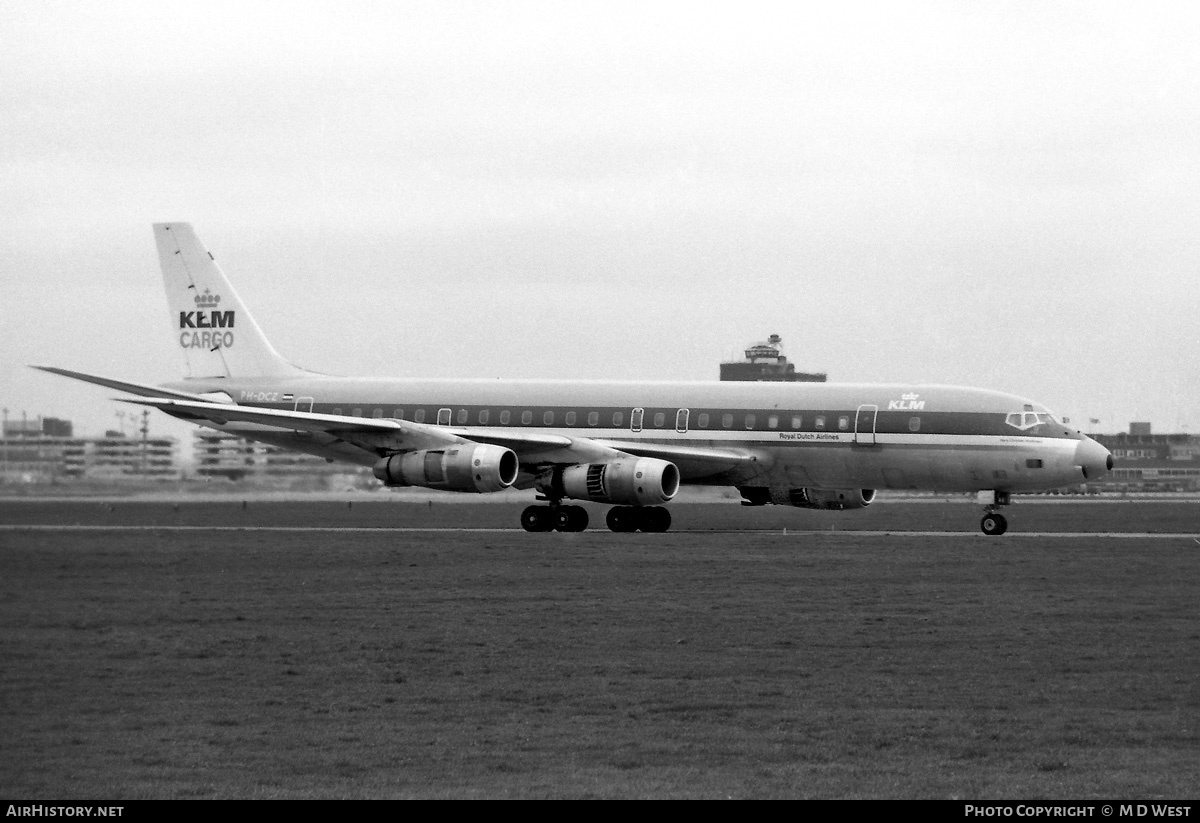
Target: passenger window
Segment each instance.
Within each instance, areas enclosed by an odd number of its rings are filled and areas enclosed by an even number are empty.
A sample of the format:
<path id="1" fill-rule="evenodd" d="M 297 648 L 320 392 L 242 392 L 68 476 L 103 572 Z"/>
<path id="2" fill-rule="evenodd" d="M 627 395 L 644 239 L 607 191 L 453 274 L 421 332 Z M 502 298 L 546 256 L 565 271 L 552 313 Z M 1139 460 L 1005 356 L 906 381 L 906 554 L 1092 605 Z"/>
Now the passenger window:
<path id="1" fill-rule="evenodd" d="M 501 411 L 500 416 L 500 421 L 501 425 L 509 425 L 511 420 L 511 411 L 506 409 Z"/>
<path id="2" fill-rule="evenodd" d="M 416 410 L 414 414 L 414 422 L 423 423 L 425 419 L 426 413 L 425 409 L 421 408 Z"/>
<path id="3" fill-rule="evenodd" d="M 521 420 L 522 425 L 529 425 L 532 423 L 533 415 L 532 411 L 528 410 L 522 411 Z"/>
<path id="4" fill-rule="evenodd" d="M 618 411 L 613 413 L 612 421 L 614 427 L 621 427 L 623 424 L 623 412 Z"/>
<path id="5" fill-rule="evenodd" d="M 362 417 L 362 408 L 354 408 L 352 412 L 352 416 L 357 417 Z"/>
<path id="6" fill-rule="evenodd" d="M 462 425 L 467 424 L 468 420 L 469 413 L 467 409 L 460 409 L 457 413 L 457 424 Z"/>
<path id="7" fill-rule="evenodd" d="M 768 423 L 768 428 L 773 430 L 778 428 L 779 419 L 777 415 L 772 415 L 768 417 L 767 425 Z"/>
<path id="8" fill-rule="evenodd" d="M 587 424 L 594 427 L 598 424 L 599 418 L 599 413 L 594 411 L 588 413 L 587 420 Z"/>
<path id="9" fill-rule="evenodd" d="M 547 426 L 552 425 L 554 422 L 555 415 L 553 411 L 546 411 L 543 416 L 543 424 Z"/>
<path id="10" fill-rule="evenodd" d="M 724 414 L 722 417 L 722 427 L 727 429 L 731 428 L 733 421 L 733 414 Z"/>
<path id="11" fill-rule="evenodd" d="M 489 422 L 490 418 L 490 410 L 484 409 L 479 412 L 478 420 L 481 425 L 485 425 Z"/>
<path id="12" fill-rule="evenodd" d="M 342 409 L 339 407 L 332 410 L 332 414 L 341 416 L 340 415 L 342 414 Z"/>
<path id="13" fill-rule="evenodd" d="M 907 426 L 911 432 L 916 432 L 920 431 L 921 421 L 919 417 L 914 417 L 910 418 Z"/>
<path id="14" fill-rule="evenodd" d="M 382 419 L 383 415 L 383 408 L 375 408 L 372 413 L 372 417 L 376 419 Z"/>
<path id="15" fill-rule="evenodd" d="M 574 426 L 576 422 L 576 416 L 577 416 L 575 411 L 571 411 L 566 413 L 565 417 L 565 421 L 566 425 L 570 426 Z"/>
<path id="16" fill-rule="evenodd" d="M 747 414 L 744 421 L 746 430 L 751 430 L 755 427 L 756 421 L 756 415 L 752 414 Z"/>
<path id="17" fill-rule="evenodd" d="M 396 419 L 403 419 L 403 408 L 395 408 L 392 416 Z"/>
<path id="18" fill-rule="evenodd" d="M 709 413 L 701 413 L 698 417 L 698 428 L 707 428 L 709 424 Z"/>
<path id="19" fill-rule="evenodd" d="M 662 428 L 665 422 L 665 413 L 660 412 L 655 414 L 653 420 L 653 425 L 657 428 Z"/>
<path id="20" fill-rule="evenodd" d="M 815 428 L 822 431 L 825 427 L 825 417 L 822 415 L 820 415 L 815 418 L 814 423 Z"/>
<path id="21" fill-rule="evenodd" d="M 791 426 L 792 424 L 792 429 L 797 430 L 801 428 L 802 424 L 802 417 L 799 415 L 795 415 L 792 418 Z"/>
<path id="22" fill-rule="evenodd" d="M 839 430 L 845 431 L 849 429 L 849 416 L 840 416 L 838 420 L 838 426 Z"/>

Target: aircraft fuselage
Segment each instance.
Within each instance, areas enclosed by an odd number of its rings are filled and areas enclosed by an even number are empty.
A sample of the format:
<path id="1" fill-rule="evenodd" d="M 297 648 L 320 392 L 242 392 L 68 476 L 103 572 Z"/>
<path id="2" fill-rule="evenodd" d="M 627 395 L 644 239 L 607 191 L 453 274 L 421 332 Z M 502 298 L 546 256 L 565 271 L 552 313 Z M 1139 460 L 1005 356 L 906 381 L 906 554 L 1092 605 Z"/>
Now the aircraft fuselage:
<path id="1" fill-rule="evenodd" d="M 678 460 L 683 482 L 737 486 L 890 489 L 966 492 L 990 489 L 1013 492 L 1049 489 L 1086 481 L 1089 462 L 1103 466 L 1108 454 L 1098 444 L 1054 418 L 1044 406 L 1023 398 L 989 390 L 947 386 L 886 384 L 439 380 L 304 376 L 283 378 L 188 380 L 169 386 L 190 393 L 223 392 L 237 405 L 368 418 L 396 419 L 460 429 L 550 433 L 605 442 L 675 445 L 733 451 L 754 458 L 734 468 L 717 472 L 709 465 L 692 466 Z M 371 465 L 373 456 L 328 434 L 286 433 L 249 423 L 230 423 L 220 428 L 327 457 Z"/>

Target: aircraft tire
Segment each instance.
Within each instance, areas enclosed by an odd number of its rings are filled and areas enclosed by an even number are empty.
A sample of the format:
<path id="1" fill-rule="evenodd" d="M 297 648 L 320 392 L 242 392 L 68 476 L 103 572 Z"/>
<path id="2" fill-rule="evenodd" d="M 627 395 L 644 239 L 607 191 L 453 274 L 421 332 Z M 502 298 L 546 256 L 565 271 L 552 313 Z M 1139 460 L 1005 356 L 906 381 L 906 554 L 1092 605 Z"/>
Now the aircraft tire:
<path id="1" fill-rule="evenodd" d="M 664 507 L 656 506 L 643 509 L 638 511 L 641 531 L 649 533 L 660 533 L 668 531 L 672 520 L 670 511 Z"/>
<path id="2" fill-rule="evenodd" d="M 550 508 L 545 506 L 529 506 L 523 510 L 520 518 L 522 527 L 529 532 L 549 532 L 555 527 L 556 521 Z"/>
<path id="3" fill-rule="evenodd" d="M 606 516 L 606 523 L 609 529 L 614 532 L 633 532 L 637 530 L 639 523 L 637 509 L 627 506 L 617 506 L 610 509 Z"/>
<path id="4" fill-rule="evenodd" d="M 981 528 L 984 534 L 991 536 L 998 536 L 1005 533 L 1008 525 L 1006 519 L 1003 515 L 994 513 L 987 513 L 981 521 Z"/>
<path id="5" fill-rule="evenodd" d="M 589 521 L 587 510 L 580 506 L 570 505 L 557 508 L 555 529 L 561 532 L 582 532 L 587 528 Z"/>

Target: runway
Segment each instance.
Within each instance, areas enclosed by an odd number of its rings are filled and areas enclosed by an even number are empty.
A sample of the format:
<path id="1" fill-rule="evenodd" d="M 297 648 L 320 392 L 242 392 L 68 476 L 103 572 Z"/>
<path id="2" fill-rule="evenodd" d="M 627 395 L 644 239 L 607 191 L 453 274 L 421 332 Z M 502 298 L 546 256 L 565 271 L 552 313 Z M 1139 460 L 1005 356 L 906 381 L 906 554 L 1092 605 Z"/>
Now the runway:
<path id="1" fill-rule="evenodd" d="M 233 498 L 205 500 L 0 500 L 0 530 L 30 526 L 49 529 L 125 529 L 150 528 L 166 534 L 208 529 L 213 533 L 255 529 L 295 535 L 311 529 L 327 533 L 360 534 L 383 530 L 395 533 L 429 534 L 440 533 L 526 534 L 519 528 L 520 506 L 500 503 L 423 501 L 409 502 L 389 498 L 362 500 L 265 500 Z M 984 537 L 979 529 L 980 508 L 970 502 L 924 502 L 919 505 L 896 503 L 843 512 L 683 502 L 670 507 L 674 519 L 669 534 L 787 535 L 811 538 L 831 534 L 856 534 L 867 540 L 901 534 L 912 537 Z M 1005 537 L 1012 539 L 1130 535 L 1156 539 L 1200 536 L 1200 503 L 1193 501 L 1130 502 L 1110 500 L 1077 502 L 1066 505 L 1017 503 L 1008 514 L 1011 527 Z M 592 524 L 586 533 L 605 533 L 605 507 L 587 504 Z M 639 543 L 650 538 L 638 535 Z"/>
<path id="2" fill-rule="evenodd" d="M 6 656 L 0 675 L 0 721 L 7 732 L 0 763 L 5 785 L 20 796 L 106 796 L 115 790 L 151 797 L 480 797 L 857 796 L 944 796 L 953 791 L 1068 798 L 1111 792 L 1115 772 L 1127 794 L 1185 796 L 1195 785 L 1195 607 L 1200 570 L 1194 506 L 1023 507 L 1018 529 L 991 539 L 976 531 L 973 505 L 894 507 L 847 514 L 684 506 L 670 533 L 528 533 L 518 528 L 512 506 L 212 503 L 210 504 L 65 504 L 0 506 L 0 629 Z"/>
<path id="3" fill-rule="evenodd" d="M 521 528 L 456 527 L 322 526 L 243 526 L 187 525 L 16 524 L 0 524 L 0 532 L 161 532 L 292 533 L 416 533 L 523 533 Z M 910 537 L 968 537 L 998 541 L 1023 538 L 1043 539 L 1048 538 L 1123 538 L 1176 540 L 1191 539 L 1200 544 L 1200 533 L 1102 532 L 1055 532 L 1049 531 L 1009 532 L 1001 537 L 990 537 L 976 531 L 838 530 L 752 529 L 680 529 L 646 538 L 660 540 L 678 534 L 695 535 L 699 534 L 750 535 L 765 537 L 801 537 L 846 536 L 869 538 Z M 584 533 L 619 536 L 603 529 L 595 529 Z M 552 539 L 556 533 L 546 533 L 546 537 Z M 629 537 L 635 535 L 623 534 L 619 537 Z"/>

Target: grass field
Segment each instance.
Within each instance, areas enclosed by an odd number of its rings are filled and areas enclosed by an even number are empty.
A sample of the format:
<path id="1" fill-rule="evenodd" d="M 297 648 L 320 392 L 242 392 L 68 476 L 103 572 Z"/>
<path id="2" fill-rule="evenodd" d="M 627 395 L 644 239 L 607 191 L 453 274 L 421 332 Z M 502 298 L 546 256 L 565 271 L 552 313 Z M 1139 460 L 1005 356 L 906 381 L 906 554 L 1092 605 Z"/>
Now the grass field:
<path id="1" fill-rule="evenodd" d="M 1003 539 L 976 535 L 974 505 L 887 506 L 804 521 L 807 512 L 683 506 L 672 534 L 173 530 L 172 525 L 512 526 L 517 511 L 505 506 L 208 503 L 0 505 L 0 521 L 153 525 L 159 529 L 0 532 L 0 797 L 71 799 L 264 797 L 961 797 L 974 799 L 1194 798 L 1200 788 L 1200 546 L 1191 537 L 1019 537 L 1019 530 L 1196 532 L 1195 504 L 1015 506 Z M 875 530 L 962 529 L 947 536 L 855 535 L 851 525 Z M 790 513 L 788 534 L 771 517 Z"/>

